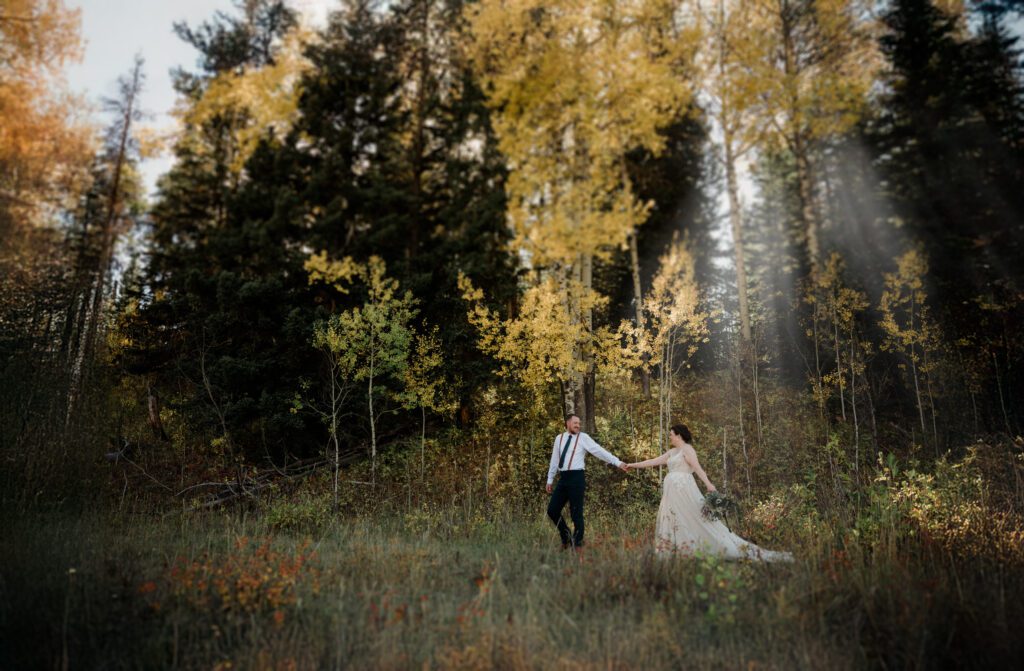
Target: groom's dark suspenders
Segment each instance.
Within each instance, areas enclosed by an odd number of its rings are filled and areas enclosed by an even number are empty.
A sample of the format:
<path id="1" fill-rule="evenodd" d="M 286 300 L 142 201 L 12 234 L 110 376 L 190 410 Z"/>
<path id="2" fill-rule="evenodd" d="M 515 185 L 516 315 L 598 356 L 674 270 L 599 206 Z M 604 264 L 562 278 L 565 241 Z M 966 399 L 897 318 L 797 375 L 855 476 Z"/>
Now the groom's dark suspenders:
<path id="1" fill-rule="evenodd" d="M 561 471 L 564 463 L 565 455 L 568 450 L 569 444 L 573 442 L 573 434 L 569 433 L 569 437 L 563 448 L 562 447 L 558 467 L 559 471 Z M 580 434 L 576 434 L 576 440 L 574 445 L 572 454 L 569 460 L 569 465 L 571 466 L 579 439 Z"/>
<path id="2" fill-rule="evenodd" d="M 558 466 L 561 473 L 558 485 L 555 489 L 549 502 L 547 514 L 558 530 L 563 547 L 583 545 L 584 529 L 584 520 L 583 511 L 585 482 L 583 470 L 561 470 L 565 463 L 565 457 L 569 450 L 569 444 L 573 438 L 573 434 L 569 433 L 568 441 L 559 446 L 561 453 Z M 570 505 L 570 512 L 574 528 L 571 533 L 562 515 L 562 511 L 567 501 Z M 571 467 L 581 434 L 576 434 L 576 440 L 567 466 Z"/>

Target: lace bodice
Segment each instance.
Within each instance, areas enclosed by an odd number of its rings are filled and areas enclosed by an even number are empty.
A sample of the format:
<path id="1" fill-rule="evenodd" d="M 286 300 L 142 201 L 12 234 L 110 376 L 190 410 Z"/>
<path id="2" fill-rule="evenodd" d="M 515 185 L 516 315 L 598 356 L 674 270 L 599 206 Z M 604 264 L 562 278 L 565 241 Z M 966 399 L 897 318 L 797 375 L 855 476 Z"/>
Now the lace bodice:
<path id="1" fill-rule="evenodd" d="M 670 456 L 667 462 L 669 473 L 674 473 L 693 474 L 693 469 L 685 460 L 682 450 L 680 448 Z"/>

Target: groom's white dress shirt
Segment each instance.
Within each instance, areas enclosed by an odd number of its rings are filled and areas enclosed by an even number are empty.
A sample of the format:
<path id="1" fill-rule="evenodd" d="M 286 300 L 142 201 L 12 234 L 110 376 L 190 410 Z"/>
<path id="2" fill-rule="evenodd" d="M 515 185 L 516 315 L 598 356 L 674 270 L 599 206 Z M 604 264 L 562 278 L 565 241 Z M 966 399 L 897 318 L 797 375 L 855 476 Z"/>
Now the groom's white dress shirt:
<path id="1" fill-rule="evenodd" d="M 575 435 L 568 432 L 564 432 L 555 438 L 552 450 L 552 454 L 548 474 L 547 483 L 552 485 L 556 473 L 560 471 L 579 470 L 584 470 L 585 455 L 587 452 L 616 467 L 624 463 L 598 444 L 587 434 L 583 432 Z M 572 441 L 569 445 L 562 468 L 558 468 L 562 449 L 570 437 Z"/>

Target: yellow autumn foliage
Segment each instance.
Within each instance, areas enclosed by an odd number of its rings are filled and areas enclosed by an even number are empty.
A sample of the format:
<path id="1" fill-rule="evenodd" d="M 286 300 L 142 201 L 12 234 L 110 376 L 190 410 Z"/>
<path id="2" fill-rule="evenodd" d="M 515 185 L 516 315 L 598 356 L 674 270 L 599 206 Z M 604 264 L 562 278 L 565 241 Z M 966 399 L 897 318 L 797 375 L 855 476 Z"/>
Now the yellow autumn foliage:
<path id="1" fill-rule="evenodd" d="M 484 0 L 467 8 L 470 34 L 467 52 L 486 92 L 499 148 L 508 160 L 508 219 L 514 235 L 512 244 L 525 264 L 536 270 L 524 294 L 519 314 L 505 321 L 483 307 L 482 294 L 464 277 L 459 284 L 471 306 L 470 320 L 480 333 L 480 347 L 503 363 L 502 374 L 514 375 L 531 388 L 562 380 L 568 405 L 595 369 L 620 373 L 641 365 L 644 339 L 637 327 L 626 322 L 614 328 L 594 328 L 592 310 L 606 300 L 592 288 L 593 260 L 609 258 L 647 218 L 652 204 L 637 198 L 626 170 L 626 155 L 640 149 L 656 155 L 664 148 L 663 128 L 683 117 L 693 98 L 685 73 L 697 46 L 697 27 L 683 21 L 685 2 L 678 0 Z"/>
<path id="2" fill-rule="evenodd" d="M 464 299 L 470 304 L 469 320 L 479 333 L 478 346 L 501 363 L 499 374 L 516 378 L 529 388 L 537 389 L 562 379 L 580 363 L 574 355 L 578 342 L 585 338 L 585 325 L 580 321 L 570 319 L 566 304 L 565 291 L 556 278 L 551 275 L 525 290 L 521 299 L 519 315 L 511 319 L 503 319 L 483 304 L 484 294 L 468 278 L 460 274 L 458 283 Z M 592 293 L 587 300 L 595 298 Z"/>
<path id="3" fill-rule="evenodd" d="M 693 355 L 700 344 L 707 342 L 709 333 L 708 324 L 709 314 L 703 307 L 692 254 L 688 239 L 675 240 L 660 258 L 659 269 L 652 281 L 652 286 L 644 306 L 651 326 L 646 347 L 650 355 L 649 365 L 655 366 L 664 364 L 667 352 L 679 343 L 686 343 L 687 358 Z"/>
<path id="4" fill-rule="evenodd" d="M 515 234 L 514 245 L 538 265 L 575 263 L 580 255 L 604 256 L 626 241 L 628 234 L 645 221 L 651 204 L 637 200 L 624 169 L 624 158 L 628 151 L 643 148 L 657 154 L 665 144 L 660 130 L 680 116 L 692 96 L 681 70 L 695 48 L 696 34 L 680 29 L 677 15 L 682 3 L 668 0 L 563 0 L 558 2 L 484 0 L 468 9 L 472 33 L 470 54 L 487 92 L 500 149 L 509 159 L 509 219 Z"/>
<path id="5" fill-rule="evenodd" d="M 796 137 L 809 141 L 835 136 L 848 130 L 861 118 L 866 106 L 868 93 L 881 62 L 874 35 L 876 25 L 869 3 L 859 0 L 743 0 L 748 23 L 745 65 L 758 84 L 761 113 L 767 121 L 768 140 L 784 147 Z"/>
<path id="6" fill-rule="evenodd" d="M 234 114 L 237 121 L 234 132 L 238 148 L 231 160 L 230 167 L 236 174 L 241 172 L 245 163 L 260 142 L 268 133 L 279 138 L 287 134 L 297 117 L 301 78 L 311 65 L 304 53 L 305 46 L 315 39 L 315 33 L 307 27 L 297 26 L 285 36 L 272 64 L 223 73 L 213 78 L 199 100 L 188 106 L 179 108 L 176 113 L 185 125 L 199 126 L 221 115 Z"/>

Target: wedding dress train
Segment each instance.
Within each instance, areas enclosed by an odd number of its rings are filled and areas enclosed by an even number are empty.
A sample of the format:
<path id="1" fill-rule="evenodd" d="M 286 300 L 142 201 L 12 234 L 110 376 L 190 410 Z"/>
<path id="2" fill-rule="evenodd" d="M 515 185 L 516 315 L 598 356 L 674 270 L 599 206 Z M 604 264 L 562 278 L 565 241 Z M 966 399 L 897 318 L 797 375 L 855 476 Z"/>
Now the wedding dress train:
<path id="1" fill-rule="evenodd" d="M 731 559 L 749 559 L 765 561 L 793 561 L 792 553 L 762 549 L 734 534 L 720 521 L 709 521 L 701 515 L 704 499 L 693 476 L 693 470 L 686 461 L 680 449 L 667 460 L 668 471 L 663 483 L 663 493 L 657 519 L 655 549 L 659 555 L 677 553 L 688 555 L 701 552 Z"/>

